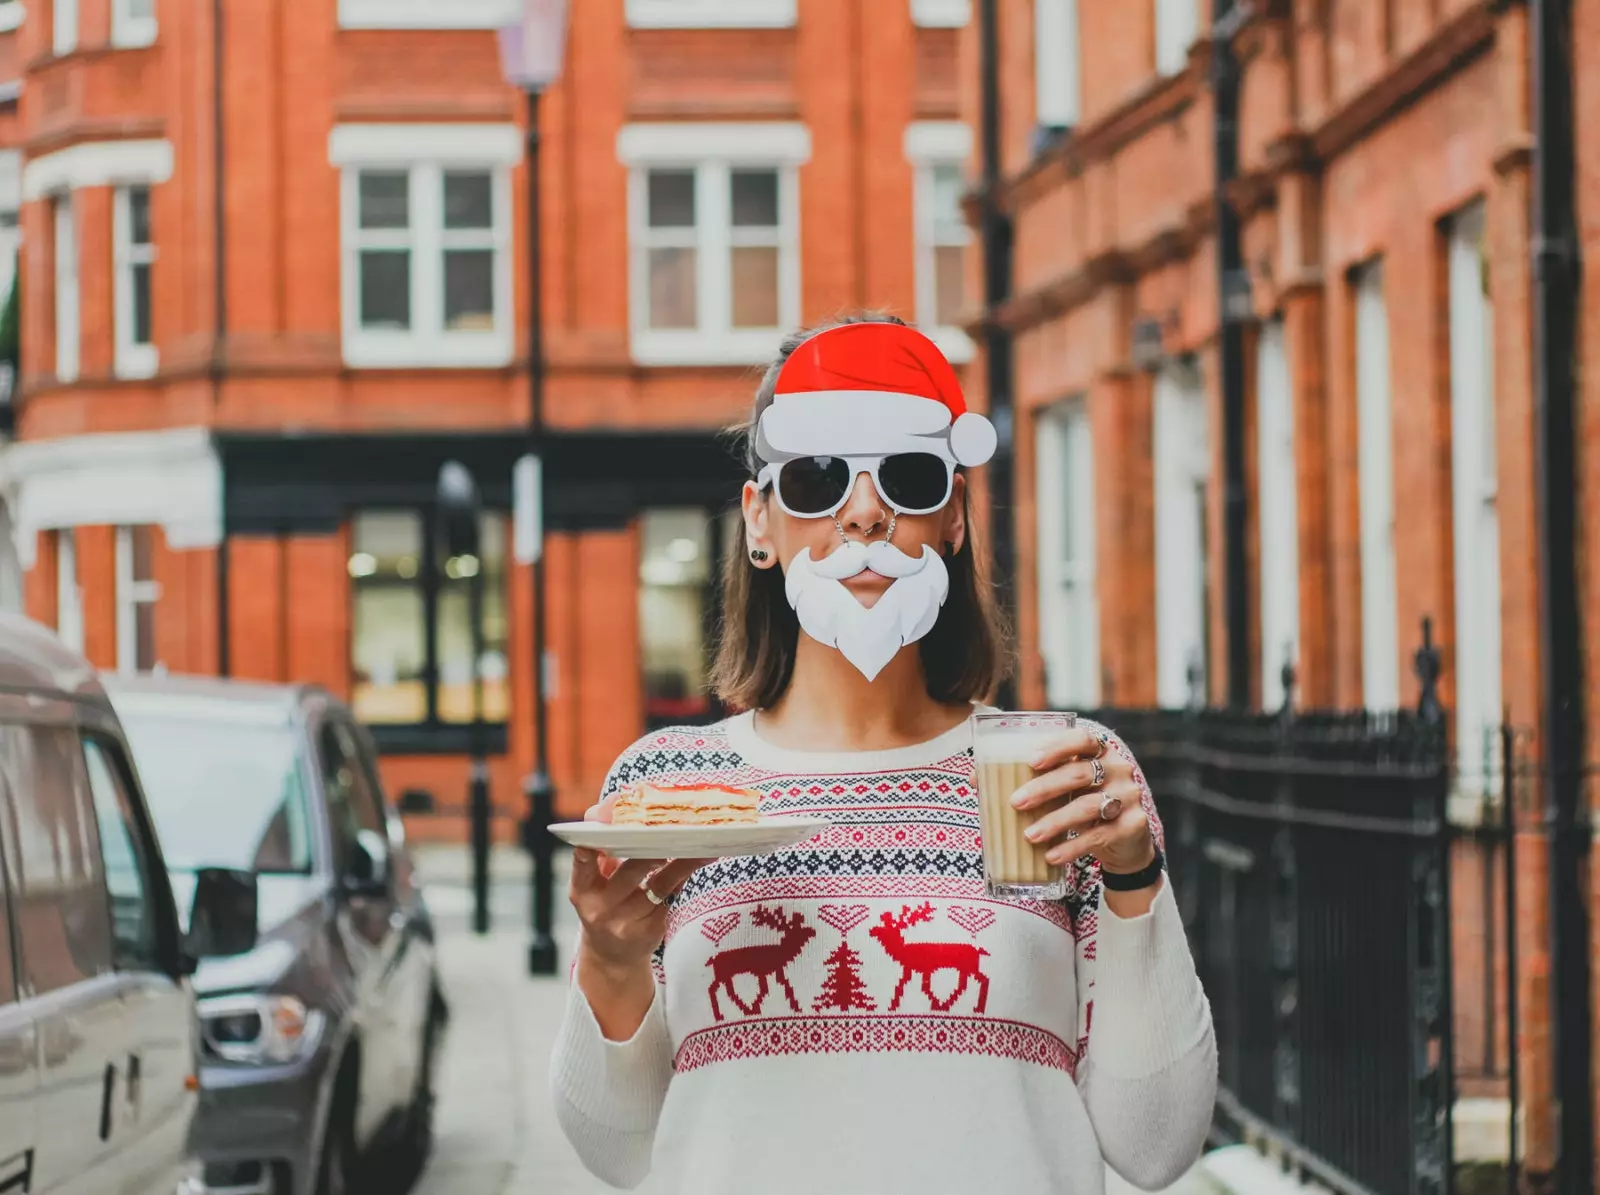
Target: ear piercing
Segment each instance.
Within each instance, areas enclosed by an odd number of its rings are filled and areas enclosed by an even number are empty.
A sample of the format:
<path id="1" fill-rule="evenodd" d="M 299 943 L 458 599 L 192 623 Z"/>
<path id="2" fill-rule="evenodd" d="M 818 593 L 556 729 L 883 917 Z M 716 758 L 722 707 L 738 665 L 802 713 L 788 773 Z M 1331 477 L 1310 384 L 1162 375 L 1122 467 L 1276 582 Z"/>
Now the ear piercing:
<path id="1" fill-rule="evenodd" d="M 753 562 L 758 564 L 765 563 L 769 558 L 769 553 L 763 550 L 757 549 L 750 550 L 750 558 Z"/>

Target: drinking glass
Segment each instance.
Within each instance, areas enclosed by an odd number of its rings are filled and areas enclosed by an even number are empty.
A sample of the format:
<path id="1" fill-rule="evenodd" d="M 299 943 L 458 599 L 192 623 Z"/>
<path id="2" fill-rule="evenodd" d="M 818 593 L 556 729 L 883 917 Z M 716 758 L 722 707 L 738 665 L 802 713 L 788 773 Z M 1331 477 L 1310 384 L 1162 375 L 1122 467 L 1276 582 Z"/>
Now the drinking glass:
<path id="1" fill-rule="evenodd" d="M 979 802 L 981 842 L 987 891 L 993 897 L 1017 900 L 1060 900 L 1067 895 L 1066 868 L 1046 861 L 1045 853 L 1054 843 L 1036 846 L 1024 837 L 1024 830 L 1063 802 L 1057 801 L 1021 812 L 1011 805 L 1012 794 L 1038 774 L 1029 762 L 1044 749 L 1055 744 L 1076 725 L 1076 714 L 1059 712 L 983 712 L 973 715 L 975 770 Z"/>

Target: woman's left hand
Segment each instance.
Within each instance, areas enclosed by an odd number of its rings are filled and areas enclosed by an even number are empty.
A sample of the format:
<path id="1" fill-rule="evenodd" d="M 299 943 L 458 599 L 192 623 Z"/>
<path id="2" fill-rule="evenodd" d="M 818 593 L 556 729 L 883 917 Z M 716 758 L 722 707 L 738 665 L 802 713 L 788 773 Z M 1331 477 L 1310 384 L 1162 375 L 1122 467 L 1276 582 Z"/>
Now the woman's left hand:
<path id="1" fill-rule="evenodd" d="M 1030 762 L 1038 775 L 1016 791 L 1011 801 L 1020 810 L 1048 809 L 1025 833 L 1037 845 L 1051 844 L 1045 856 L 1053 864 L 1069 864 L 1086 855 L 1096 856 L 1103 869 L 1116 873 L 1136 873 L 1152 863 L 1156 850 L 1143 802 L 1144 790 L 1135 775 L 1134 763 L 1124 752 L 1112 749 L 1109 735 L 1077 727 Z"/>

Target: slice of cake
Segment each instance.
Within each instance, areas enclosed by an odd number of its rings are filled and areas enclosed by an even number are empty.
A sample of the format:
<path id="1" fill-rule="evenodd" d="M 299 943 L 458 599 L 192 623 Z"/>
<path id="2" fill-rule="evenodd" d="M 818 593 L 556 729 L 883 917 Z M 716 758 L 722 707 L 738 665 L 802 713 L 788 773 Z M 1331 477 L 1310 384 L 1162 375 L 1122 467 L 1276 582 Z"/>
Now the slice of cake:
<path id="1" fill-rule="evenodd" d="M 759 794 L 751 790 L 712 786 L 658 787 L 648 784 L 639 784 L 628 789 L 618 798 L 612 810 L 612 825 L 661 826 L 714 826 L 755 824 L 758 820 Z"/>

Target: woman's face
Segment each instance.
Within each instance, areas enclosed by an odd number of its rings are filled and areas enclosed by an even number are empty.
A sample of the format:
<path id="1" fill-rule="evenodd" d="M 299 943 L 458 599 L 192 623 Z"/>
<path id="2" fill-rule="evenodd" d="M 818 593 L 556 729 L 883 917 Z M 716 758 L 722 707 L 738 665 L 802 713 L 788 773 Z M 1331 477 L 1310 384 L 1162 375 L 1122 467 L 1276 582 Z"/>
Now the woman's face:
<path id="1" fill-rule="evenodd" d="M 908 557 L 921 558 L 924 545 L 940 556 L 959 550 L 965 542 L 965 477 L 958 473 L 954 477 L 950 498 L 942 510 L 924 515 L 896 515 L 879 494 L 869 474 L 858 474 L 846 503 L 834 517 L 802 518 L 787 514 L 769 492 L 761 492 L 753 481 L 745 484 L 742 501 L 748 551 L 768 553 L 768 558 L 755 566 L 788 570 L 795 557 L 808 548 L 812 562 L 823 560 L 841 546 L 841 530 L 845 539 L 865 543 L 884 541 L 893 522 L 892 544 Z M 874 606 L 895 580 L 868 569 L 840 581 L 866 609 Z"/>

